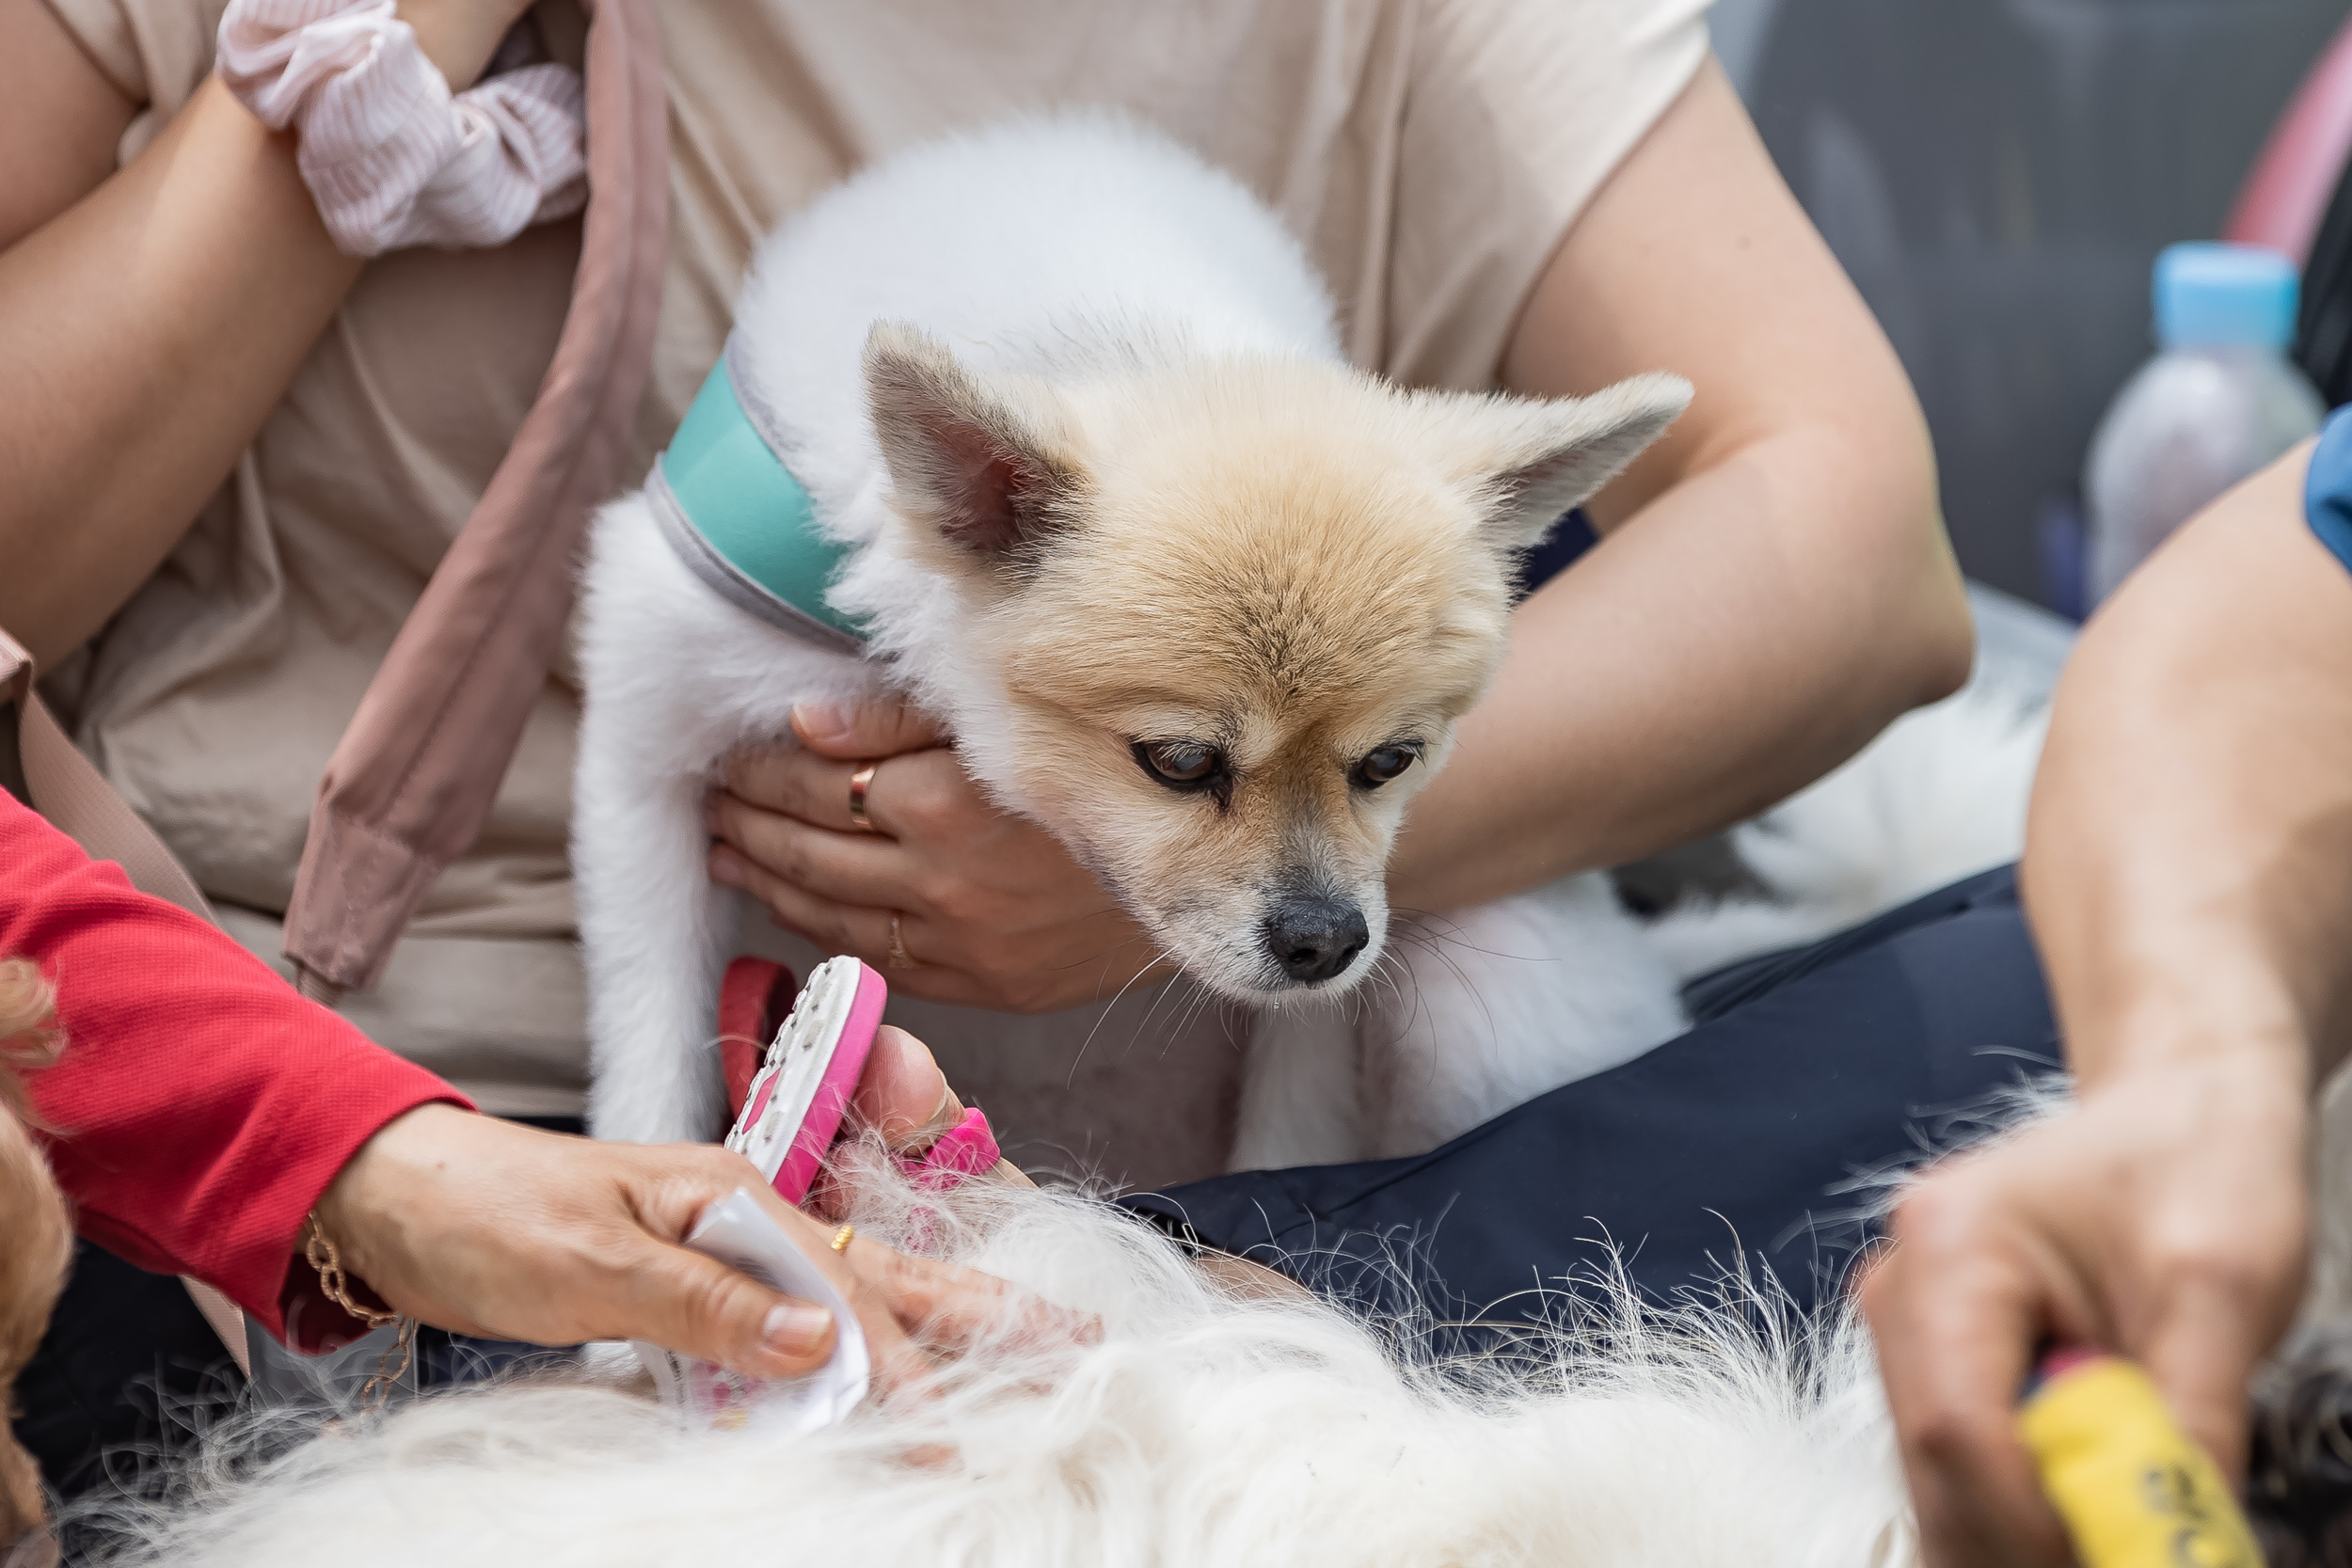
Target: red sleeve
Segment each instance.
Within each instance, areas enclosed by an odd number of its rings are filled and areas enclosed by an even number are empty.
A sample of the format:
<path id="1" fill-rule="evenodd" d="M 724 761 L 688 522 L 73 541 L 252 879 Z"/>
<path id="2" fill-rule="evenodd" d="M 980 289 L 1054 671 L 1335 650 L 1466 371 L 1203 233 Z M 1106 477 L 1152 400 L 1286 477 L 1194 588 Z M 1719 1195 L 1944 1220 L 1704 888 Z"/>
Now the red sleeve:
<path id="1" fill-rule="evenodd" d="M 378 1047 L 336 1014 L 303 998 L 231 938 L 177 907 L 136 892 L 116 864 L 91 862 L 72 841 L 0 790 L 0 955 L 33 959 L 56 988 L 64 1052 L 57 1064 L 29 1075 L 31 1097 L 54 1171 L 74 1206 L 81 1233 L 144 1269 L 190 1275 L 215 1286 L 282 1339 L 291 1315 L 302 1350 L 327 1349 L 362 1326 L 317 1298 L 315 1276 L 292 1253 L 304 1218 L 337 1171 L 378 1128 L 416 1105 L 466 1100 L 438 1078 Z"/>

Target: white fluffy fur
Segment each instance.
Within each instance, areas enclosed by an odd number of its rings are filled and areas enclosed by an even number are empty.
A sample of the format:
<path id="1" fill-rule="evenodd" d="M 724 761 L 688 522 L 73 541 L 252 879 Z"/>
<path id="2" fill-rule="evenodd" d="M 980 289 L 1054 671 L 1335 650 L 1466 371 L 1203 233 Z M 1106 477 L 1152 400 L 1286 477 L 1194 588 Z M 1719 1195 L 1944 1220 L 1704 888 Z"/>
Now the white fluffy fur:
<path id="1" fill-rule="evenodd" d="M 1980 675 L 1953 697 L 1900 718 L 1853 759 L 1762 816 L 1733 830 L 1733 846 L 1773 895 L 1769 900 L 1742 899 L 1671 913 L 1652 928 L 1651 936 L 1677 974 L 1687 978 L 1744 957 L 1810 942 L 1970 875 L 2013 861 L 2022 851 L 2029 791 L 2047 725 L 2047 708 L 2039 699 Z"/>
<path id="2" fill-rule="evenodd" d="M 990 1188 L 961 1195 L 946 1251 L 1103 1318 L 1103 1341 L 1084 1349 L 1005 1341 L 951 1363 L 937 1397 L 865 1406 L 835 1429 L 802 1438 L 681 1433 L 653 1407 L 612 1390 L 528 1386 L 437 1398 L 382 1423 L 347 1426 L 294 1451 L 246 1483 L 216 1482 L 187 1511 L 151 1522 L 151 1561 L 184 1568 L 314 1568 L 324 1547 L 344 1568 L 850 1563 L 1036 1568 L 1576 1564 L 1667 1568 L 1899 1568 L 1914 1560 L 1907 1508 L 1865 1339 L 1849 1323 L 1795 1339 L 1756 1333 L 1729 1312 L 1603 1319 L 1534 1345 L 1517 1367 L 1401 1368 L 1381 1337 L 1318 1303 L 1247 1303 L 1224 1297 L 1155 1234 L 1104 1208 L 1066 1196 Z M 860 1228 L 888 1235 L 894 1198 L 869 1195 Z"/>
<path id="3" fill-rule="evenodd" d="M 876 657 L 863 661 L 809 647 L 719 600 L 670 554 L 641 495 L 614 503 L 596 521 L 584 596 L 585 705 L 576 796 L 574 861 L 591 989 L 592 1126 L 600 1136 L 650 1141 L 715 1136 L 720 1076 L 710 1062 L 717 985 L 737 901 L 706 880 L 701 800 L 714 768 L 738 747 L 785 738 L 794 702 L 863 694 L 885 677 L 950 722 L 971 772 L 999 801 L 1061 827 L 1024 797 L 1010 699 L 971 634 L 963 597 L 890 526 L 890 487 L 866 402 L 861 357 L 873 322 L 909 321 L 937 336 L 976 374 L 1021 375 L 1163 355 L 1263 354 L 1338 361 L 1329 302 L 1295 241 L 1243 188 L 1162 139 L 1119 121 L 1080 117 L 1017 123 L 895 158 L 822 198 L 762 248 L 739 309 L 763 391 L 793 436 L 786 460 L 812 495 L 822 527 L 852 546 L 834 601 L 873 618 Z M 1541 1091 L 1636 1056 L 1682 1028 L 1677 978 L 1743 953 L 1802 941 L 2014 852 L 2037 736 L 1965 703 L 1904 721 L 1861 759 L 1742 833 L 1740 844 L 1781 898 L 1669 921 L 1661 943 L 1621 911 L 1603 878 L 1591 874 L 1483 908 L 1400 921 L 1363 956 L 1370 979 L 1333 1000 L 1303 993 L 1257 1021 L 1231 1164 L 1239 1168 L 1337 1161 L 1427 1149 Z M 1084 1031 L 1092 1018 L 1035 1020 L 1040 1034 Z"/>
<path id="4" fill-rule="evenodd" d="M 833 601 L 874 619 L 874 653 L 922 705 L 951 720 L 973 774 L 1018 810 L 1013 760 L 996 753 L 1008 698 L 969 649 L 957 596 L 885 538 L 887 476 L 867 410 L 861 357 L 873 322 L 911 321 L 942 337 L 975 372 L 1024 372 L 1151 334 L 1175 332 L 1196 352 L 1272 352 L 1339 360 L 1329 302 L 1296 244 L 1248 192 L 1164 140 L 1119 121 L 1082 117 L 1025 122 L 930 145 L 842 185 L 798 216 L 759 255 L 738 309 L 765 394 L 795 438 L 784 459 L 813 498 L 821 527 L 852 546 Z M 857 695 L 879 684 L 879 664 L 818 651 L 722 602 L 674 559 L 641 496 L 632 494 L 597 518 L 584 586 L 584 707 L 576 790 L 574 861 L 590 981 L 595 1078 L 590 1118 L 598 1136 L 650 1141 L 712 1136 L 719 1078 L 711 1060 L 717 980 L 727 951 L 732 901 L 705 879 L 701 800 L 714 767 L 739 746 L 786 739 L 793 703 Z"/>

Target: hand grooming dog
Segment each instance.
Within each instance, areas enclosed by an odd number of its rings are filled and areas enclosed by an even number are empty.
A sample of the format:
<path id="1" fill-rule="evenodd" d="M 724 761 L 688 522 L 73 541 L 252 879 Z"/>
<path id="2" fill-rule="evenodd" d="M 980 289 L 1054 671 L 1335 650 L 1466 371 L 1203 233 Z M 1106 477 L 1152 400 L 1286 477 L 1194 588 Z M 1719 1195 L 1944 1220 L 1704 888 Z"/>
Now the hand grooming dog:
<path id="1" fill-rule="evenodd" d="M 909 1207 L 919 1200 L 932 1249 L 1096 1316 L 1102 1338 L 1078 1347 L 1012 1331 L 942 1360 L 918 1397 L 875 1400 L 824 1430 L 688 1431 L 664 1409 L 618 1390 L 534 1378 L 419 1402 L 384 1421 L 340 1421 L 329 1437 L 294 1447 L 283 1422 L 247 1439 L 269 1463 L 242 1463 L 232 1435 L 189 1471 L 196 1485 L 140 1522 L 141 1549 L 112 1568 L 313 1568 L 322 1528 L 336 1528 L 338 1568 L 438 1568 L 841 1560 L 990 1568 L 1339 1568 L 1440 1564 L 1470 1568 L 1917 1568 L 1916 1533 L 1867 1337 L 1843 1300 L 1810 1325 L 1788 1324 L 1739 1297 L 1658 1314 L 1585 1314 L 1501 1357 L 1400 1367 L 1384 1335 L 1319 1299 L 1228 1293 L 1153 1231 L 1073 1195 L 974 1181 L 945 1196 L 896 1185 L 855 1178 L 851 1211 L 861 1235 L 909 1237 Z M 2352 1335 L 2338 1329 L 2294 1348 L 2263 1387 L 2248 1503 L 2277 1568 L 2342 1563 L 2352 1517 L 2344 1456 L 2352 1441 Z"/>
<path id="2" fill-rule="evenodd" d="M 1053 831 L 1200 985 L 1251 1005 L 1340 993 L 1375 968 L 1388 939 L 1385 864 L 1406 801 L 1437 765 L 1502 656 L 1515 557 L 1661 433 L 1690 395 L 1673 375 L 1643 375 L 1581 400 L 1402 391 L 1343 363 L 1327 294 L 1279 220 L 1236 184 L 1162 138 L 1119 120 L 1087 116 L 1032 120 L 914 150 L 839 187 L 786 226 L 756 258 L 727 353 L 646 486 L 598 518 L 588 572 L 574 858 L 592 992 L 595 1131 L 613 1138 L 711 1138 L 722 1121 L 711 1013 L 727 937 L 725 897 L 707 883 L 702 800 L 715 768 L 736 748 L 785 737 L 791 705 L 896 687 L 952 725 L 965 764 L 994 798 Z M 1525 994 L 1548 1027 L 1509 1051 L 1455 1053 L 1413 1022 L 1425 992 L 1409 985 L 1393 1025 L 1291 1007 L 1255 1046 L 1244 1158 L 1338 1157 L 1379 1142 L 1426 1143 L 1534 1091 L 1657 1043 L 1678 1024 L 1671 975 L 1594 877 L 1503 907 L 1530 957 L 1565 954 Z"/>

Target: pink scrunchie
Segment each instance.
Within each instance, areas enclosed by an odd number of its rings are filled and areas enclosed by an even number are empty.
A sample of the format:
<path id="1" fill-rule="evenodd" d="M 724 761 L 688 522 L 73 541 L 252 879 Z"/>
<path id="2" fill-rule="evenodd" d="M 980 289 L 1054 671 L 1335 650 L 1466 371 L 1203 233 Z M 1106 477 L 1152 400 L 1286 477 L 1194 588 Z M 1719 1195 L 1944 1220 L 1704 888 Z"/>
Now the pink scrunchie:
<path id="1" fill-rule="evenodd" d="M 217 72 L 230 91 L 272 130 L 296 127 L 298 166 L 338 249 L 365 258 L 405 246 L 485 247 L 501 245 L 531 225 L 577 212 L 586 201 L 584 93 L 578 74 L 560 64 L 531 65 L 495 76 L 455 97 L 389 0 L 232 0 L 219 23 Z"/>

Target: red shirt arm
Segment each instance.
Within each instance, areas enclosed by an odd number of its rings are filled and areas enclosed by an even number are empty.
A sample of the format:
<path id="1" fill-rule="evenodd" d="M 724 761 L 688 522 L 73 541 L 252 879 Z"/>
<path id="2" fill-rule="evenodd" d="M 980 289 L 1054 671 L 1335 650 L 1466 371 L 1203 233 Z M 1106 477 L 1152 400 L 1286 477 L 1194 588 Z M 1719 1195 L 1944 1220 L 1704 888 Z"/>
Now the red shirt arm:
<path id="1" fill-rule="evenodd" d="M 315 1276 L 293 1257 L 300 1225 L 334 1175 L 375 1131 L 405 1111 L 430 1101 L 469 1102 L 440 1079 L 378 1047 L 333 1012 L 304 999 L 230 937 L 173 905 L 138 893 L 113 863 L 96 863 L 28 808 L 0 791 L 0 955 L 31 958 L 56 988 L 64 1052 L 57 1064 L 27 1075 L 50 1163 L 86 1236 L 144 1269 L 189 1275 L 216 1286 L 282 1340 L 291 1306 L 299 1349 L 327 1349 L 363 1326 L 318 1298 Z"/>

